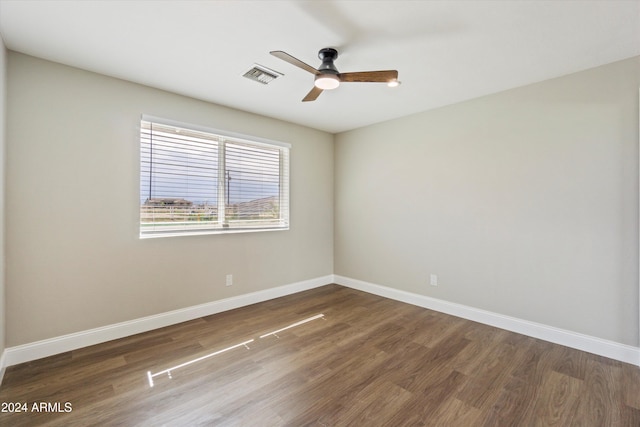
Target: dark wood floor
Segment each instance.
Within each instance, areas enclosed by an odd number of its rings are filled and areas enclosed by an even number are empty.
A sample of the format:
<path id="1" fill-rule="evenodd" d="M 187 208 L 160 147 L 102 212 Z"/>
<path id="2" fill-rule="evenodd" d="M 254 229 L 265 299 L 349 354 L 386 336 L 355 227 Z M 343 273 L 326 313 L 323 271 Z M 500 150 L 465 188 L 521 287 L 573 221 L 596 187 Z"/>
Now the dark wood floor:
<path id="1" fill-rule="evenodd" d="M 570 426 L 640 426 L 640 368 L 535 339 L 335 285 L 317 289 L 8 368 L 0 392 L 0 403 L 27 403 L 27 413 L 0 413 L 1 426 L 57 425 L 62 426 L 237 426 Z M 162 371 L 253 339 L 246 349 L 243 345 L 173 370 L 170 377 Z M 324 316 L 260 339 L 259 337 L 319 314 Z M 42 402 L 55 412 L 35 412 Z"/>

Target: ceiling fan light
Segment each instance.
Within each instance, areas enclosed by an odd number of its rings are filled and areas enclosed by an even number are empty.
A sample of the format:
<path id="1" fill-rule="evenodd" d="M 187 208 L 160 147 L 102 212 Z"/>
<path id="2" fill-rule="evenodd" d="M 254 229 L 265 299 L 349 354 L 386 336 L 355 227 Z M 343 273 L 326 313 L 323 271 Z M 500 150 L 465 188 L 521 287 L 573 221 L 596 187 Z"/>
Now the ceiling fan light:
<path id="1" fill-rule="evenodd" d="M 400 81 L 396 79 L 392 80 L 391 80 L 387 83 L 388 87 L 398 87 L 400 85 Z"/>
<path id="2" fill-rule="evenodd" d="M 340 82 L 339 78 L 333 74 L 318 74 L 315 79 L 314 84 L 317 88 L 325 90 L 329 90 L 337 88 L 339 86 Z"/>

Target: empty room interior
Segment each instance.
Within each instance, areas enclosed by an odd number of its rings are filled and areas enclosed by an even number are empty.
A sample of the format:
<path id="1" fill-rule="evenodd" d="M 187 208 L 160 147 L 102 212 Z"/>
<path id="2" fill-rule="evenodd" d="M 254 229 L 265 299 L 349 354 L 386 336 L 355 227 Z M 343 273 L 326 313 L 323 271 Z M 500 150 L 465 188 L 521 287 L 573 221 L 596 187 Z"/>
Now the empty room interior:
<path id="1" fill-rule="evenodd" d="M 640 1 L 32 1 L 0 0 L 0 425 L 253 426 L 527 426 L 531 425 L 640 426 L 639 160 Z"/>

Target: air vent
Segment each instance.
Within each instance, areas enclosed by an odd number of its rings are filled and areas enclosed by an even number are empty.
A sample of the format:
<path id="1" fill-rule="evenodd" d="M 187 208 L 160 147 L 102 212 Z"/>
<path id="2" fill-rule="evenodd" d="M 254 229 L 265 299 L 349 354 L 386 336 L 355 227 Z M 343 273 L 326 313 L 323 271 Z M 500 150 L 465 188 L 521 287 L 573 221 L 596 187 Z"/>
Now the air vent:
<path id="1" fill-rule="evenodd" d="M 262 84 L 267 84 L 269 83 L 283 74 L 276 71 L 260 65 L 254 64 L 252 68 L 246 72 L 243 76 L 251 80 L 253 80 Z"/>

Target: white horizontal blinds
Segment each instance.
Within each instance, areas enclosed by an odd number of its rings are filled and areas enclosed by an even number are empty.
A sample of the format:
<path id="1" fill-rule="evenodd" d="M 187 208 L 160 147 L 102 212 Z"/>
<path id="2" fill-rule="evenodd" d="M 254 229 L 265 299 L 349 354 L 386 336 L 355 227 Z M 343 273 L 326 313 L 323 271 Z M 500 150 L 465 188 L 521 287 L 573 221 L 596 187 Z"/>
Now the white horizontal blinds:
<path id="1" fill-rule="evenodd" d="M 283 198 L 282 156 L 281 151 L 289 151 L 283 147 L 262 145 L 233 140 L 225 140 L 226 213 L 225 218 L 230 227 L 277 227 L 286 225 L 284 219 L 288 214 L 288 204 Z"/>
<path id="2" fill-rule="evenodd" d="M 289 148 L 281 148 L 280 151 L 280 221 L 282 227 L 289 228 Z"/>
<path id="3" fill-rule="evenodd" d="M 140 151 L 140 237 L 170 236 L 184 234 L 219 233 L 239 231 L 255 231 L 271 229 L 289 229 L 289 145 L 220 131 L 209 131 L 203 128 L 192 128 L 172 122 L 145 117 L 141 120 Z"/>
<path id="4" fill-rule="evenodd" d="M 287 228 L 289 227 L 289 182 L 289 148 L 280 148 L 280 183 L 281 181 L 280 190 L 280 215 L 281 213 L 280 222 L 281 226 Z"/>
<path id="5" fill-rule="evenodd" d="M 186 230 L 215 226 L 218 220 L 217 192 L 218 178 L 218 136 L 206 133 L 148 121 L 141 121 L 141 152 L 140 203 L 141 233 Z"/>

